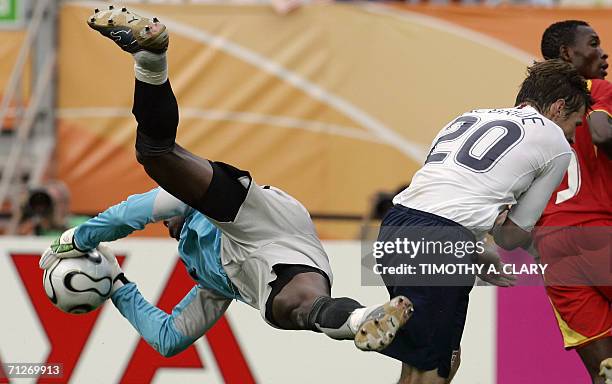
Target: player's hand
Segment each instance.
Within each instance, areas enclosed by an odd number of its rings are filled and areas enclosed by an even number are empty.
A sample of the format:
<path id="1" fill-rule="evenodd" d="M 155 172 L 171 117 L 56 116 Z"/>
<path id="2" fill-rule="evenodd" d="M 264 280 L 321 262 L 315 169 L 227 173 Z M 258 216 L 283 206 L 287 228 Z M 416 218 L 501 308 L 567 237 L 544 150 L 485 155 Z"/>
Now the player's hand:
<path id="1" fill-rule="evenodd" d="M 117 290 L 129 282 L 125 277 L 123 272 L 118 262 L 114 253 L 111 248 L 103 244 L 99 244 L 97 248 L 99 252 L 108 262 L 111 266 L 112 270 L 112 277 L 113 285 L 111 291 L 111 295 Z"/>
<path id="2" fill-rule="evenodd" d="M 56 260 L 64 258 L 78 257 L 83 256 L 86 252 L 86 250 L 82 250 L 77 247 L 74 240 L 74 233 L 77 227 L 74 227 L 65 231 L 62 235 L 55 240 L 53 242 L 44 252 L 39 262 L 39 267 L 42 269 L 46 269 L 53 265 Z"/>
<path id="3" fill-rule="evenodd" d="M 502 227 L 507 218 L 507 216 L 510 210 L 510 206 L 508 206 L 501 212 L 500 212 L 496 218 L 493 226 L 489 232 L 490 234 L 494 234 L 495 232 L 496 231 Z"/>
<path id="4" fill-rule="evenodd" d="M 505 265 L 502 261 L 497 251 L 493 245 L 489 243 L 486 243 L 484 252 L 477 255 L 477 263 L 483 265 L 483 273 L 477 275 L 482 280 L 490 284 L 501 287 L 511 287 L 515 285 L 516 281 L 516 277 L 511 274 L 505 273 L 503 267 Z M 497 273 L 488 273 L 488 272 L 492 265 Z"/>

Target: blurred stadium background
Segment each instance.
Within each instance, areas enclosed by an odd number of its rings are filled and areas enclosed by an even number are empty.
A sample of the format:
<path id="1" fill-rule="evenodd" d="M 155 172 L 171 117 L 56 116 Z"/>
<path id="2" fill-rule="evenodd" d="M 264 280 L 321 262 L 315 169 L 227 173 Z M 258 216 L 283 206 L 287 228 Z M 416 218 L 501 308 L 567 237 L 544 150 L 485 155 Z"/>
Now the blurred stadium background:
<path id="1" fill-rule="evenodd" d="M 351 295 L 370 303 L 386 298 L 385 288 L 361 286 L 359 237 L 374 235 L 378 212 L 395 189 L 409 182 L 438 130 L 451 118 L 467 109 L 510 106 L 527 65 L 539 56 L 539 39 L 545 27 L 560 19 L 586 19 L 600 35 L 605 50 L 612 51 L 611 1 L 410 1 L 406 3 L 255 1 L 124 1 L 137 13 L 159 16 L 172 32 L 169 54 L 170 76 L 182 110 L 178 142 L 200 155 L 249 169 L 259 183 L 276 185 L 300 199 L 311 212 L 330 255 L 335 275 L 335 295 Z M 399 364 L 374 354 L 359 353 L 350 342 L 339 343 L 303 332 L 280 332 L 265 325 L 255 310 L 233 303 L 224 321 L 187 351 L 167 360 L 155 354 L 109 304 L 95 313 L 77 318 L 54 311 L 43 292 L 37 258 L 55 232 L 153 186 L 134 158 L 135 123 L 131 114 L 133 79 L 131 58 L 87 28 L 85 21 L 93 8 L 106 6 L 103 2 L 43 0 L 0 0 L 0 234 L 0 362 L 61 362 L 64 366 L 64 378 L 39 382 L 105 383 L 188 382 L 213 383 L 392 383 L 398 378 Z M 574 353 L 561 351 L 561 339 L 542 287 L 524 287 L 505 290 L 478 286 L 474 291 L 463 344 L 462 364 L 454 384 L 585 383 L 589 380 Z M 113 246 L 125 259 L 125 271 L 149 299 L 168 311 L 192 285 L 175 256 L 175 244 L 159 224 Z M 0 383 L 14 382 L 0 368 Z"/>

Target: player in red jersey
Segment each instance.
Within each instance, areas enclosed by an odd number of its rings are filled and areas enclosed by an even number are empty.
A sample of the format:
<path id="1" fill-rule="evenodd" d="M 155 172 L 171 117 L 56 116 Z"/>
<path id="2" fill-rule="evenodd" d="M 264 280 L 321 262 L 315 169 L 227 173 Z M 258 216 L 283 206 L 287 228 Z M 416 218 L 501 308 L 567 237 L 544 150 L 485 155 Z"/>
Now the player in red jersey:
<path id="1" fill-rule="evenodd" d="M 592 377 L 593 383 L 602 384 L 612 382 L 612 342 L 612 285 L 610 269 L 609 237 L 605 228 L 612 226 L 612 192 L 608 186 L 612 176 L 612 85 L 604 79 L 607 74 L 607 56 L 600 44 L 599 35 L 584 21 L 568 20 L 552 24 L 544 32 L 541 43 L 542 54 L 546 59 L 561 58 L 572 63 L 585 78 L 590 79 L 589 85 L 594 104 L 584 117 L 582 125 L 577 128 L 572 148 L 573 154 L 568 170 L 562 182 L 551 198 L 538 224 L 542 228 L 536 233 L 535 242 L 543 263 L 550 264 L 544 276 L 547 284 L 546 290 L 551 302 L 567 349 L 575 349 Z"/>

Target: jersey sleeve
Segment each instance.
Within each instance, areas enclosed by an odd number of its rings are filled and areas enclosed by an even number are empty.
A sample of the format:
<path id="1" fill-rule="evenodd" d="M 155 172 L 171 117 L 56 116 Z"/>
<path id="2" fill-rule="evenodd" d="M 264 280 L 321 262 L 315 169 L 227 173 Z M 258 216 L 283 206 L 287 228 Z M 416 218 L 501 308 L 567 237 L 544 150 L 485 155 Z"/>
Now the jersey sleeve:
<path id="1" fill-rule="evenodd" d="M 119 311 L 131 324 L 147 343 L 163 356 L 167 357 L 175 355 L 185 349 L 208 331 L 225 312 L 231 303 L 231 299 L 225 298 L 211 291 L 196 285 L 190 291 L 173 309 L 170 315 L 150 303 L 143 297 L 134 283 L 130 283 L 117 290 L 111 297 L 113 303 Z"/>
<path id="2" fill-rule="evenodd" d="M 561 182 L 570 162 L 571 153 L 567 152 L 558 155 L 544 165 L 527 190 L 520 196 L 515 205 L 511 209 L 508 218 L 522 229 L 526 231 L 530 232 L 540 217 L 549 200 L 551 195 Z"/>
<path id="3" fill-rule="evenodd" d="M 191 208 L 161 188 L 156 188 L 148 192 L 129 196 L 127 200 L 109 208 L 95 217 L 78 226 L 76 230 L 74 239 L 77 247 L 84 250 L 96 248 L 100 242 L 113 241 L 127 236 L 136 230 L 141 230 L 148 224 L 176 216 L 188 214 Z"/>
<path id="4" fill-rule="evenodd" d="M 607 113 L 608 115 L 612 115 L 612 84 L 605 80 L 590 80 L 590 89 L 593 102 L 590 113 L 598 111 L 602 111 Z"/>

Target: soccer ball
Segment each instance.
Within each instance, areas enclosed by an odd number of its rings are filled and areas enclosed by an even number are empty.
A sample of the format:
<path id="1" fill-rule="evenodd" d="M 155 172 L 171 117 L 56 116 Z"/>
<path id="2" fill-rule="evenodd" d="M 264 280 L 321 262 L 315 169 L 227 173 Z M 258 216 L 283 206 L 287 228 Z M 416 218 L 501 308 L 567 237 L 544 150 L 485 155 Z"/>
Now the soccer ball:
<path id="1" fill-rule="evenodd" d="M 95 249 L 80 257 L 60 259 L 43 272 L 43 285 L 47 296 L 55 306 L 66 313 L 79 314 L 91 312 L 101 305 L 111 295 L 112 281 L 112 268 L 106 258 L 101 255 L 99 251 Z"/>

